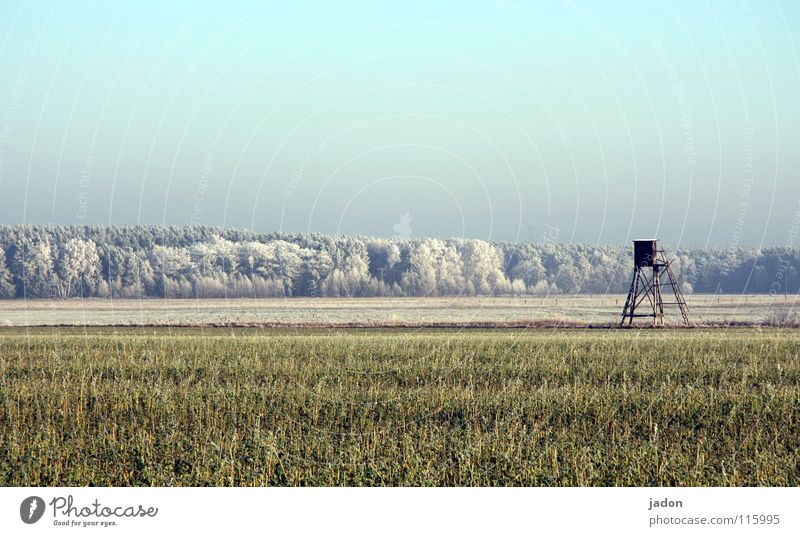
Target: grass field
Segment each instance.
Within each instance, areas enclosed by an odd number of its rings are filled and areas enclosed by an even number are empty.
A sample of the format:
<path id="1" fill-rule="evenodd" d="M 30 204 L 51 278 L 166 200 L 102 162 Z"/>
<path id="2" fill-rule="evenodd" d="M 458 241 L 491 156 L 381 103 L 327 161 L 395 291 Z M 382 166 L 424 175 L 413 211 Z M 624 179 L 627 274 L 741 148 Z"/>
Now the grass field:
<path id="1" fill-rule="evenodd" d="M 164 300 L 154 299 L 132 300 L 84 299 L 60 300 L 0 300 L 0 326 L 75 325 L 99 326 L 104 325 L 140 326 L 145 325 L 226 325 L 341 326 L 348 325 L 371 326 L 427 326 L 484 324 L 585 325 L 602 326 L 617 325 L 626 297 L 621 295 L 579 295 L 573 296 L 524 297 L 379 298 L 313 298 L 206 300 Z M 691 320 L 698 325 L 756 324 L 797 314 L 800 309 L 800 298 L 763 295 L 693 295 L 687 297 Z M 680 316 L 667 307 L 667 321 L 680 323 Z"/>
<path id="2" fill-rule="evenodd" d="M 139 328 L 0 328 L 0 485 L 42 486 L 61 485 L 533 485 L 649 486 L 674 485 L 800 485 L 800 332 L 789 330 L 426 330 L 290 330 Z"/>

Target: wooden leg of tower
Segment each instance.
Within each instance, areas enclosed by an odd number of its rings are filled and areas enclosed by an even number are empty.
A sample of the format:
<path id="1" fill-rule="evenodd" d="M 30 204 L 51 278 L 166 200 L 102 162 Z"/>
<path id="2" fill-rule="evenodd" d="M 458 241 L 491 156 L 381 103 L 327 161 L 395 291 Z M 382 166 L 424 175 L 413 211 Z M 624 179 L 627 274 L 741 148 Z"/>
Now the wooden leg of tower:
<path id="1" fill-rule="evenodd" d="M 629 290 L 623 310 L 622 317 L 620 324 L 620 327 L 624 325 L 625 321 L 629 312 L 629 308 L 635 299 L 634 291 L 637 277 L 637 272 L 634 268 L 634 272 Z M 631 310 L 630 314 L 632 314 Z"/>
<path id="2" fill-rule="evenodd" d="M 639 281 L 641 284 L 641 288 L 637 287 L 636 293 L 635 306 L 644 305 L 645 300 L 649 306 L 649 310 L 653 313 L 644 316 L 652 316 L 655 323 L 655 303 L 654 298 L 655 294 L 654 285 L 654 278 L 652 277 L 648 279 L 645 275 L 644 269 L 639 269 Z"/>
<path id="3" fill-rule="evenodd" d="M 635 270 L 634 273 L 633 285 L 631 293 L 631 300 L 629 312 L 628 323 L 631 326 L 633 321 L 633 317 L 636 307 L 636 298 L 638 289 L 639 281 L 639 275 L 638 270 Z"/>
<path id="4" fill-rule="evenodd" d="M 654 303 L 654 313 L 658 322 L 663 325 L 664 323 L 664 315 L 663 300 L 661 290 L 661 283 L 660 276 L 661 268 L 658 266 L 654 266 L 654 280 L 655 278 L 654 291 L 655 296 Z"/>
<path id="5" fill-rule="evenodd" d="M 679 287 L 669 264 L 667 264 L 666 267 L 667 274 L 677 303 L 679 307 L 685 325 L 689 326 L 690 324 L 688 313 L 688 308 L 682 293 Z"/>
<path id="6" fill-rule="evenodd" d="M 654 265 L 653 269 L 652 280 L 652 290 L 651 288 L 652 300 L 651 304 L 653 315 L 653 326 L 657 325 L 658 321 L 658 267 Z"/>

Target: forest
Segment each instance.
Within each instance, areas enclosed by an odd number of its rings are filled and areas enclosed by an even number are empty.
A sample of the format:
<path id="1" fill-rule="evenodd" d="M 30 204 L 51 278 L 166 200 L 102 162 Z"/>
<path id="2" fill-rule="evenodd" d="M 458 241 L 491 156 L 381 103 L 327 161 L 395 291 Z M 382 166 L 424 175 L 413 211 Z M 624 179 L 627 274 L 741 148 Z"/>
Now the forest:
<path id="1" fill-rule="evenodd" d="M 61 299 L 80 297 L 121 298 L 184 298 L 432 296 L 595 294 L 628 292 L 632 267 L 631 246 L 564 243 L 514 243 L 464 239 L 409 238 L 399 239 L 313 234 L 267 233 L 203 226 L 75 226 L 25 225 L 0 227 L 0 298 L 38 298 Z M 665 247 L 684 293 L 797 293 L 800 288 L 800 249 L 793 247 L 693 247 L 674 249 Z"/>

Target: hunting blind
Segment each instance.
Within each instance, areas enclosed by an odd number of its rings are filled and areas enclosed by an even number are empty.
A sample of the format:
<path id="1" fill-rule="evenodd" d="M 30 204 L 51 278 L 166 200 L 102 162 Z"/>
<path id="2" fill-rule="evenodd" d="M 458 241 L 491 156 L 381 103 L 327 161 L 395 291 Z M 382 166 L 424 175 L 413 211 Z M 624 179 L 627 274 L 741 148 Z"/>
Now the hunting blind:
<path id="1" fill-rule="evenodd" d="M 677 306 L 686 325 L 690 325 L 688 317 L 688 309 L 669 262 L 666 258 L 663 250 L 658 249 L 657 239 L 640 239 L 634 241 L 634 258 L 633 277 L 622 315 L 620 326 L 624 325 L 627 319 L 629 325 L 633 324 L 633 318 L 653 318 L 653 325 L 664 323 L 664 305 L 670 305 Z M 662 291 L 664 287 L 671 289 L 671 293 L 676 301 L 663 302 Z"/>

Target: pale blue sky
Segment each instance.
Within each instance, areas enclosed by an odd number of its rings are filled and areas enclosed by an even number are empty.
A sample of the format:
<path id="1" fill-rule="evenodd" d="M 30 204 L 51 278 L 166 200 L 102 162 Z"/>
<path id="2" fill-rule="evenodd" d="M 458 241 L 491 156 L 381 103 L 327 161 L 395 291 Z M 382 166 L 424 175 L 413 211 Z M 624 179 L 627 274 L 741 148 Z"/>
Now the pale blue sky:
<path id="1" fill-rule="evenodd" d="M 800 9 L 797 2 L 528 2 L 512 0 L 399 2 L 59 1 L 5 1 L 0 27 L 0 223 L 210 224 L 256 229 L 392 236 L 402 214 L 410 214 L 412 236 L 459 236 L 515 241 L 546 240 L 615 243 L 653 234 L 673 244 L 786 245 L 800 232 L 800 66 L 797 49 Z"/>

